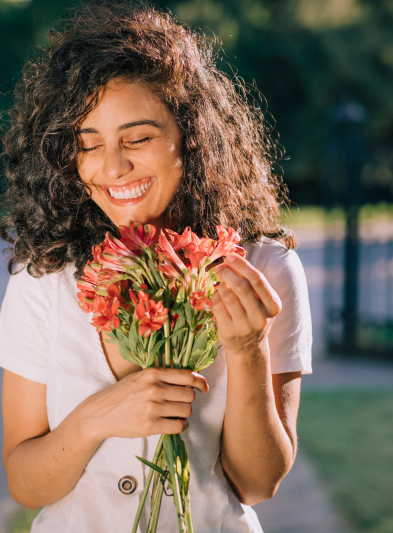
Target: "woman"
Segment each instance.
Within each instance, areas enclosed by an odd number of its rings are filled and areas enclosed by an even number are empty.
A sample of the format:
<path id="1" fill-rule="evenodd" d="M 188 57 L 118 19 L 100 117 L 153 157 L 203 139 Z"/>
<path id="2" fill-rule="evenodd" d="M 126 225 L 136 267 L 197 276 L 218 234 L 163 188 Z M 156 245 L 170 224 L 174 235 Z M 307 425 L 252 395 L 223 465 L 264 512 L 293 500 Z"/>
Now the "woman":
<path id="1" fill-rule="evenodd" d="M 135 456 L 151 459 L 160 433 L 183 433 L 190 456 L 192 513 L 195 532 L 261 532 L 258 520 L 249 506 L 272 497 L 293 463 L 297 449 L 296 422 L 302 373 L 310 373 L 310 318 L 305 278 L 291 238 L 279 224 L 279 185 L 272 173 L 274 148 L 263 131 L 262 114 L 247 105 L 246 97 L 238 94 L 230 80 L 216 69 L 212 52 L 205 40 L 177 23 L 173 18 L 155 10 L 118 5 L 85 8 L 61 33 L 51 33 L 51 45 L 38 61 L 27 66 L 12 116 L 14 121 L 5 139 L 9 185 L 6 202 L 8 214 L 2 221 L 2 237 L 14 245 L 9 268 L 13 272 L 2 308 L 0 328 L 1 348 L 0 363 L 3 367 L 4 461 L 11 496 L 19 503 L 33 509 L 44 508 L 34 522 L 32 532 L 129 532 L 148 470 Z M 78 307 L 76 281 L 90 256 L 92 245 L 101 242 L 106 231 L 116 234 L 119 224 L 148 223 L 181 231 L 187 226 L 201 236 L 214 236 L 216 223 L 237 228 L 248 251 L 248 260 L 229 255 L 218 273 L 222 282 L 212 301 L 222 347 L 214 364 L 200 374 L 178 369 L 140 369 L 121 358 L 115 346 L 105 343 Z M 158 531 L 173 532 L 177 527 L 175 508 L 170 498 L 163 498 Z M 123 477 L 128 475 L 134 492 L 125 495 L 117 487 Z M 147 509 L 141 520 L 141 531 L 146 530 Z"/>

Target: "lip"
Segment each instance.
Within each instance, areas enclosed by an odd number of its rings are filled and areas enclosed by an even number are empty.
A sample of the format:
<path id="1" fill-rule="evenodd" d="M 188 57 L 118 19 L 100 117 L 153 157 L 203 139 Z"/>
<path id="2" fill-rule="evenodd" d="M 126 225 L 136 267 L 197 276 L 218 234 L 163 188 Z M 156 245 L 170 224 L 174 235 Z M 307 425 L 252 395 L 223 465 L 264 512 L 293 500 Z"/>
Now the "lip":
<path id="1" fill-rule="evenodd" d="M 143 179 L 120 186 L 110 185 L 112 186 L 101 186 L 106 196 L 113 205 L 119 206 L 132 205 L 143 201 L 148 194 L 152 187 L 154 183 L 155 179 L 154 177 L 149 177 Z M 135 188 L 136 186 L 140 186 L 145 184 L 151 182 L 151 184 L 147 190 L 138 198 L 120 199 L 116 199 L 111 196 L 109 192 L 109 188 L 119 191 L 123 192 L 131 188 Z"/>

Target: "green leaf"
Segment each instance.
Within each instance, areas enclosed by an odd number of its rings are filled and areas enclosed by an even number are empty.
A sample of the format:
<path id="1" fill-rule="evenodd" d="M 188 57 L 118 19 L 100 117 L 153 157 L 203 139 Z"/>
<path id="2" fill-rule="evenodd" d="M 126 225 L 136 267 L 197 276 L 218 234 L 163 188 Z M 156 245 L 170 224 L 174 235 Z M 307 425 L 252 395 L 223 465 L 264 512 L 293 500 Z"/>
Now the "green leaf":
<path id="1" fill-rule="evenodd" d="M 119 308 L 118 312 L 118 316 L 123 323 L 129 324 L 130 320 L 130 314 L 123 309 L 121 308 Z"/>
<path id="2" fill-rule="evenodd" d="M 189 368 L 194 369 L 195 366 L 196 368 L 196 365 L 200 358 L 204 353 L 205 352 L 200 349 L 199 349 L 192 351 L 188 365 Z"/>
<path id="3" fill-rule="evenodd" d="M 159 467 L 155 464 L 141 457 L 137 456 L 136 457 L 136 458 L 146 465 L 148 466 L 162 475 L 165 476 L 165 472 Z"/>
<path id="4" fill-rule="evenodd" d="M 208 331 L 204 328 L 201 328 L 196 336 L 194 341 L 192 355 L 194 351 L 199 349 L 203 351 L 205 350 L 207 346 L 208 336 Z"/>
<path id="5" fill-rule="evenodd" d="M 163 281 L 155 265 L 149 259 L 148 264 L 148 265 L 153 276 L 158 286 L 161 286 L 163 283 Z"/>
<path id="6" fill-rule="evenodd" d="M 120 330 L 118 328 L 117 333 L 117 338 L 119 342 L 120 343 L 125 345 L 126 347 L 128 344 L 128 339 L 126 335 Z"/>
<path id="7" fill-rule="evenodd" d="M 131 325 L 128 340 L 128 344 L 131 351 L 132 352 L 136 354 L 137 352 L 138 354 L 138 339 L 139 333 L 138 335 L 137 321 L 135 320 L 134 319 Z"/>
<path id="8" fill-rule="evenodd" d="M 185 327 L 186 321 L 184 316 L 179 315 L 178 319 L 175 325 L 173 332 L 172 331 L 173 337 L 172 344 L 175 345 L 180 341 L 180 335 L 179 331 L 183 329 Z"/>
<path id="9" fill-rule="evenodd" d="M 166 338 L 164 337 L 161 341 L 157 342 L 152 351 L 152 355 L 153 353 L 155 358 L 156 354 L 157 356 L 158 351 L 163 344 L 164 344 L 166 340 L 170 339 L 175 336 L 175 333 L 177 335 L 186 330 L 188 329 L 185 327 L 183 328 L 176 332 L 174 332 Z"/>
<path id="10" fill-rule="evenodd" d="M 194 370 L 199 372 L 199 371 L 204 369 L 211 365 L 216 357 L 218 352 L 218 348 L 217 343 L 213 340 L 209 342 L 209 346 L 207 350 L 206 349 L 206 354 L 202 355 L 196 363 L 194 369 Z"/>
<path id="11" fill-rule="evenodd" d="M 131 362 L 139 366 L 141 366 L 140 362 L 129 349 L 125 345 L 118 343 L 119 352 L 122 358 Z"/>
<path id="12" fill-rule="evenodd" d="M 118 342 L 118 341 L 113 339 L 104 339 L 103 343 L 104 342 L 112 344 L 116 344 L 117 346 Z"/>
<path id="13" fill-rule="evenodd" d="M 148 354 L 147 367 L 150 367 L 154 365 L 155 355 L 157 355 L 152 352 L 154 346 L 157 334 L 156 332 L 153 332 L 150 336 L 147 350 Z"/>
<path id="14" fill-rule="evenodd" d="M 184 308 L 186 319 L 190 325 L 191 327 L 194 317 L 194 311 L 192 307 L 187 303 L 184 306 Z"/>

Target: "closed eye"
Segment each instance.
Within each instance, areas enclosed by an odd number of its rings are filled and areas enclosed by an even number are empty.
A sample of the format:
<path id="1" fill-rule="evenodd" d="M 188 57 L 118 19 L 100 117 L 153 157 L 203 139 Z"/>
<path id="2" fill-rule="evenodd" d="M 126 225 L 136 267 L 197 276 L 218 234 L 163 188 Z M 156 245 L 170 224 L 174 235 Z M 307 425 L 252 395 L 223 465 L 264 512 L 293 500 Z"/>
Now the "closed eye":
<path id="1" fill-rule="evenodd" d="M 125 144 L 133 144 L 133 145 L 142 143 L 147 141 L 150 140 L 150 137 L 148 137 L 134 141 L 129 141 Z"/>
<path id="2" fill-rule="evenodd" d="M 125 144 L 130 144 L 134 145 L 143 143 L 151 139 L 149 138 L 151 137 L 148 137 L 134 141 L 129 141 Z M 101 146 L 102 145 L 98 145 L 90 148 L 87 148 L 81 147 L 81 151 L 86 152 L 91 152 L 95 150 Z"/>
<path id="3" fill-rule="evenodd" d="M 99 145 L 91 148 L 85 148 L 81 147 L 81 151 L 86 152 L 90 152 L 95 150 L 101 146 Z"/>

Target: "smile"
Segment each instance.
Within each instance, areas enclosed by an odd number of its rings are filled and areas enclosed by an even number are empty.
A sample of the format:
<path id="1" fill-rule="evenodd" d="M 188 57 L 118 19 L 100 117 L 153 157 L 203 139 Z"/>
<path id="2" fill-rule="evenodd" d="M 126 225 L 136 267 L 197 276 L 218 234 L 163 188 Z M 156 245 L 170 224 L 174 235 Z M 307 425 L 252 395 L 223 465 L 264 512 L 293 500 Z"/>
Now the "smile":
<path id="1" fill-rule="evenodd" d="M 112 187 L 108 189 L 111 197 L 117 199 L 124 199 L 137 198 L 142 196 L 148 189 L 152 183 L 151 178 L 147 183 L 134 187 L 130 186 L 129 188 L 124 187 L 120 188 L 116 188 Z"/>
<path id="2" fill-rule="evenodd" d="M 130 185 L 116 186 L 102 186 L 103 191 L 109 200 L 115 205 L 121 206 L 124 205 L 133 204 L 143 200 L 155 180 L 155 177 L 150 177 L 128 184 Z"/>

